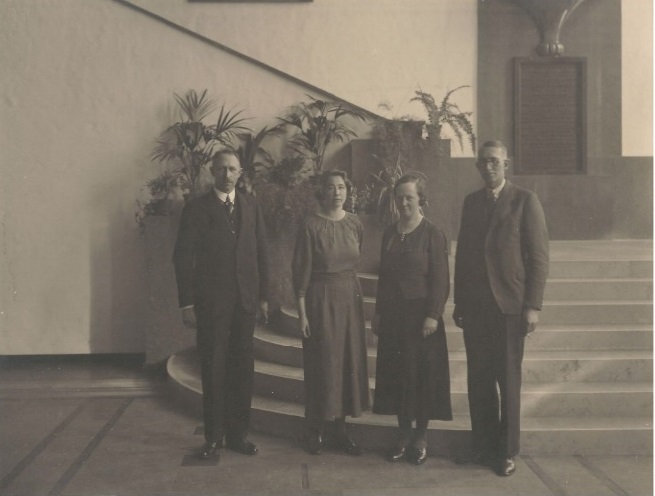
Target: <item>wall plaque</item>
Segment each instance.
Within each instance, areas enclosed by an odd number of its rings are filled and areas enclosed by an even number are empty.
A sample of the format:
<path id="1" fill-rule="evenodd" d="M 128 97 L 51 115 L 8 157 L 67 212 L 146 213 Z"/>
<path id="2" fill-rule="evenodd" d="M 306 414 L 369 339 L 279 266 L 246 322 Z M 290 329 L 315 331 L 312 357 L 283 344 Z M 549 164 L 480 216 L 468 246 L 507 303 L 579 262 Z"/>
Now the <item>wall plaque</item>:
<path id="1" fill-rule="evenodd" d="M 518 174 L 581 174 L 586 172 L 586 63 L 584 58 L 561 57 L 545 59 L 523 58 L 515 58 L 515 70 L 514 135 L 515 157 L 514 172 Z"/>

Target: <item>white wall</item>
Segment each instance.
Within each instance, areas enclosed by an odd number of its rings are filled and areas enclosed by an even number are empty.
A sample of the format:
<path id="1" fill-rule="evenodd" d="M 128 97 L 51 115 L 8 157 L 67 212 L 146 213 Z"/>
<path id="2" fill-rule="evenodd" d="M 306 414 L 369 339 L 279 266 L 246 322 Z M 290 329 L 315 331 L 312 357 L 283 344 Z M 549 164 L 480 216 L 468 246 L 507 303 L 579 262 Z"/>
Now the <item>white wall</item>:
<path id="1" fill-rule="evenodd" d="M 148 156 L 158 132 L 172 122 L 172 92 L 208 88 L 221 99 L 249 110 L 255 128 L 274 119 L 285 107 L 304 98 L 306 88 L 285 81 L 111 0 L 6 0 L 0 3 L 0 153 L 0 355 L 143 351 L 146 308 L 145 253 L 133 219 L 134 202 L 145 179 L 156 171 Z M 192 4 L 182 0 L 139 2 L 199 30 L 216 30 L 215 39 L 374 111 L 382 98 L 393 102 L 399 115 L 410 112 L 405 103 L 417 83 L 436 94 L 454 85 L 475 83 L 475 0 L 423 1 L 392 2 L 321 0 L 305 4 L 244 5 Z M 473 103 L 461 100 L 464 107 L 473 108 Z"/>
<path id="2" fill-rule="evenodd" d="M 622 146 L 623 156 L 653 156 L 653 4 L 652 0 L 622 0 L 622 119 Z"/>
<path id="3" fill-rule="evenodd" d="M 425 115 L 420 104 L 408 102 L 419 86 L 439 99 L 450 89 L 463 85 L 472 85 L 471 89 L 460 90 L 452 99 L 464 110 L 474 110 L 477 58 L 477 0 L 315 0 L 310 3 L 263 4 L 259 3 L 189 3 L 184 0 L 131 0 L 136 4 L 165 18 L 374 112 L 389 116 L 411 115 L 423 119 Z M 377 107 L 384 101 L 393 107 L 393 112 L 385 112 Z M 454 155 L 461 155 L 460 148 L 453 146 Z M 470 155 L 470 149 L 463 152 Z"/>

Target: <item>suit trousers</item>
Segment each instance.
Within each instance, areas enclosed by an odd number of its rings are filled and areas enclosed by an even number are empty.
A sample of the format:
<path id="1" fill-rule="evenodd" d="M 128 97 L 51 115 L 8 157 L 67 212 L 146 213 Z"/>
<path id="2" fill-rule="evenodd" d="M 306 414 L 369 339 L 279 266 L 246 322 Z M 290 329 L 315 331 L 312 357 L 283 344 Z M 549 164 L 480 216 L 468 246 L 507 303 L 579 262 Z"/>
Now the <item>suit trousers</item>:
<path id="1" fill-rule="evenodd" d="M 488 452 L 501 458 L 513 457 L 519 453 L 520 427 L 521 378 L 525 339 L 522 326 L 522 315 L 504 315 L 491 295 L 473 309 L 464 314 L 464 338 L 467 357 L 468 393 L 472 429 L 473 443 L 475 449 Z"/>
<path id="2" fill-rule="evenodd" d="M 205 437 L 207 442 L 221 442 L 225 435 L 228 439 L 238 440 L 246 435 L 249 427 L 254 375 L 253 337 L 255 324 L 255 313 L 245 311 L 236 296 L 233 301 L 222 301 L 214 308 L 200 308 L 197 314 L 198 318 L 197 346 L 201 359 L 201 372 Z"/>

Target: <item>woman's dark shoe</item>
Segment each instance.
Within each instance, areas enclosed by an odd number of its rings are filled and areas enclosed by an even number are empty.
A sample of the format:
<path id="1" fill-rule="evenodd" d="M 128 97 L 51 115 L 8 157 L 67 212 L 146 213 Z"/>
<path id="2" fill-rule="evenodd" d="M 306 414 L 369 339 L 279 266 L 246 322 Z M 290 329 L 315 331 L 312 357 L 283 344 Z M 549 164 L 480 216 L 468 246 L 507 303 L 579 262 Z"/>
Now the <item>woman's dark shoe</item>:
<path id="1" fill-rule="evenodd" d="M 513 475 L 516 469 L 514 459 L 512 458 L 504 458 L 498 461 L 497 474 L 500 476 L 505 476 L 505 477 Z"/>
<path id="2" fill-rule="evenodd" d="M 221 444 L 217 442 L 206 442 L 201 449 L 197 456 L 201 459 L 205 459 L 218 458 L 219 456 L 219 451 Z"/>
<path id="3" fill-rule="evenodd" d="M 303 440 L 303 449 L 308 453 L 314 455 L 318 455 L 322 453 L 323 442 L 320 435 L 315 435 L 311 436 L 305 436 Z"/>
<path id="4" fill-rule="evenodd" d="M 346 454 L 354 456 L 359 456 L 362 454 L 362 450 L 351 438 L 346 438 L 339 441 L 338 445 Z"/>
<path id="5" fill-rule="evenodd" d="M 387 452 L 385 456 L 385 459 L 390 462 L 397 462 L 405 458 L 406 450 L 405 446 L 399 445 L 394 445 L 394 447 Z"/>
<path id="6" fill-rule="evenodd" d="M 413 446 L 407 449 L 407 458 L 409 462 L 415 465 L 420 465 L 424 463 L 427 459 L 427 448 L 418 448 Z"/>

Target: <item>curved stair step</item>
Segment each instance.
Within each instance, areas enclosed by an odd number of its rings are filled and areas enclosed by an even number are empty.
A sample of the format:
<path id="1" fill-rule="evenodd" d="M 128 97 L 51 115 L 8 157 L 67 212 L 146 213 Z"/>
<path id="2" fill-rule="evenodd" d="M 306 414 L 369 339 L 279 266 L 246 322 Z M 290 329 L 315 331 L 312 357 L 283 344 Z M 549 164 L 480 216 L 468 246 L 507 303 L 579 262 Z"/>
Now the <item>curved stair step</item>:
<path id="1" fill-rule="evenodd" d="M 652 351 L 646 350 L 532 350 L 528 342 L 523 363 L 523 379 L 527 382 L 578 382 L 582 381 L 609 382 L 633 381 L 644 382 L 652 379 L 653 369 Z M 303 363 L 301 339 L 278 335 L 266 329 L 258 328 L 255 335 L 255 353 L 257 358 L 263 361 L 294 367 L 301 369 Z M 466 356 L 464 351 L 449 351 L 450 371 L 452 382 L 466 381 Z M 369 377 L 375 375 L 377 353 L 375 347 L 369 346 L 367 352 Z"/>
<path id="2" fill-rule="evenodd" d="M 652 417 L 617 417 L 596 416 L 592 417 L 522 417 L 522 437 L 521 442 L 523 454 L 652 454 Z M 252 406 L 252 428 L 266 433 L 294 438 L 300 438 L 302 432 L 303 408 L 301 404 L 254 396 Z M 194 363 L 196 350 L 186 350 L 170 356 L 167 365 L 170 381 L 179 398 L 188 406 L 199 413 L 202 407 L 200 379 L 193 372 L 198 365 Z M 348 419 L 354 439 L 365 449 L 376 449 L 388 447 L 396 438 L 396 417 L 376 415 L 367 412 L 362 417 Z M 428 438 L 431 454 L 452 455 L 468 446 L 470 425 L 469 416 L 456 416 L 452 421 L 431 421 Z"/>

